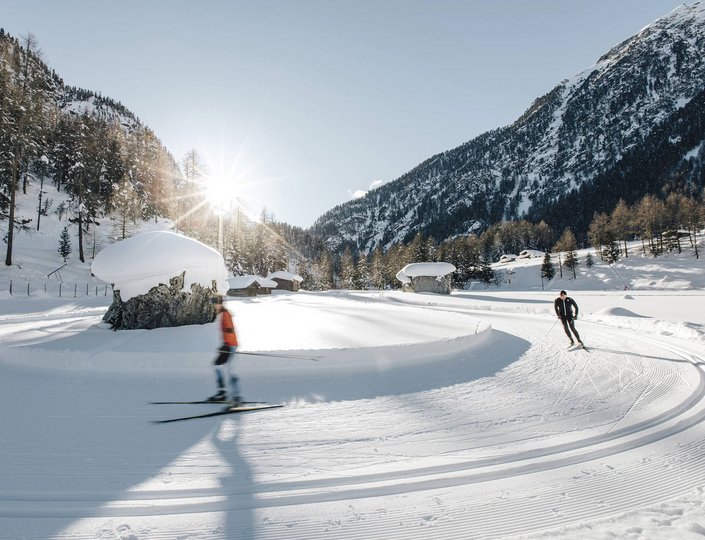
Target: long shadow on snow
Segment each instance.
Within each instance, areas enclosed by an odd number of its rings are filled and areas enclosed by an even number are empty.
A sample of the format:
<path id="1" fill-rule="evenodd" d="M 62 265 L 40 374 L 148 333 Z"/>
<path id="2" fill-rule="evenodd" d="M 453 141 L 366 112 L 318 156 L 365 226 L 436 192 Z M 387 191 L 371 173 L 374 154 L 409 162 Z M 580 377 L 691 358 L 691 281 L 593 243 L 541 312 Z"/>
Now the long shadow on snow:
<path id="1" fill-rule="evenodd" d="M 94 538 L 122 537 L 117 533 L 136 529 L 129 516 L 130 512 L 104 508 L 108 502 L 132 499 L 131 489 L 146 482 L 158 489 L 188 489 L 175 462 L 188 450 L 205 439 L 214 427 L 212 422 L 197 421 L 159 426 L 148 421 L 160 417 L 179 416 L 185 412 L 183 407 L 163 408 L 147 404 L 161 383 L 157 376 L 142 378 L 75 372 L 70 376 L 59 373 L 35 372 L 4 365 L 0 358 L 0 373 L 3 413 L 0 419 L 2 462 L 0 473 L 0 538 L 71 538 L 64 531 L 81 519 L 94 518 L 95 524 L 80 526 L 82 533 Z M 190 396 L 194 386 L 191 381 L 169 381 L 174 395 Z"/>
<path id="2" fill-rule="evenodd" d="M 253 509 L 256 505 L 253 493 L 255 488 L 251 469 L 243 454 L 241 436 L 241 432 L 245 428 L 241 415 L 234 415 L 228 420 L 224 420 L 220 423 L 220 427 L 213 433 L 212 442 L 222 458 L 229 467 L 229 475 L 221 477 L 221 490 L 226 495 L 225 512 L 224 538 L 235 540 L 248 540 L 256 538 L 253 514 Z"/>

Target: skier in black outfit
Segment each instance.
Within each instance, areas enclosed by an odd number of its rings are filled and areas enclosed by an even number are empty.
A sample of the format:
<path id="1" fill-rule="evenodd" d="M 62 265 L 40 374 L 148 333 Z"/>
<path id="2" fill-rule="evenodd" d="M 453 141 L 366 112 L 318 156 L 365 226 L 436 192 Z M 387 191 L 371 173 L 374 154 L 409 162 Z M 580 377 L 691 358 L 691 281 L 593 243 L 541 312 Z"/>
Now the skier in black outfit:
<path id="1" fill-rule="evenodd" d="M 571 331 L 581 346 L 584 346 L 578 333 L 574 325 L 574 319 L 578 319 L 578 308 L 577 304 L 572 298 L 568 297 L 566 291 L 562 290 L 558 298 L 555 299 L 554 306 L 557 317 L 561 320 L 564 330 L 570 341 L 570 346 L 574 345 L 574 341 L 571 335 Z"/>

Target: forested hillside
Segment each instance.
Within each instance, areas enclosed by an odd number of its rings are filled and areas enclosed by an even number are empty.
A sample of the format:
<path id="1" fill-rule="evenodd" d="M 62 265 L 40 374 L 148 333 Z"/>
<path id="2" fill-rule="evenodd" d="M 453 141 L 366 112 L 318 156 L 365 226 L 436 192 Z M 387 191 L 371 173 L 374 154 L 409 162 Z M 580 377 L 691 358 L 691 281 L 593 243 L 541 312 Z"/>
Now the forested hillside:
<path id="1" fill-rule="evenodd" d="M 12 262 L 14 236 L 17 231 L 32 228 L 40 230 L 42 215 L 54 210 L 69 216 L 77 231 L 79 257 L 84 261 L 83 234 L 104 215 L 115 212 L 133 219 L 172 215 L 173 210 L 173 188 L 178 169 L 175 161 L 153 132 L 141 123 L 138 118 L 118 102 L 90 91 L 69 86 L 43 62 L 35 37 L 31 35 L 18 39 L 0 30 L 0 217 L 7 222 L 5 264 L 9 266 Z M 56 189 L 70 195 L 69 203 L 63 208 L 51 208 L 44 191 L 39 189 L 35 215 L 19 215 L 16 211 L 18 193 L 26 194 L 29 183 L 52 182 Z"/>

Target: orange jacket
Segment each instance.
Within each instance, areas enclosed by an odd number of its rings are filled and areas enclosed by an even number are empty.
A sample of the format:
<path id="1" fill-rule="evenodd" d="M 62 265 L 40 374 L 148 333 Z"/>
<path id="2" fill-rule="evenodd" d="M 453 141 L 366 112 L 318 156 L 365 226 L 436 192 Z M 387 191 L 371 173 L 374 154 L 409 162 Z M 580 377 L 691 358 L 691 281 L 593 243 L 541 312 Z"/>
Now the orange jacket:
<path id="1" fill-rule="evenodd" d="M 221 330 L 224 344 L 234 347 L 238 346 L 237 336 L 235 330 L 234 324 L 230 312 L 223 308 L 221 315 Z"/>

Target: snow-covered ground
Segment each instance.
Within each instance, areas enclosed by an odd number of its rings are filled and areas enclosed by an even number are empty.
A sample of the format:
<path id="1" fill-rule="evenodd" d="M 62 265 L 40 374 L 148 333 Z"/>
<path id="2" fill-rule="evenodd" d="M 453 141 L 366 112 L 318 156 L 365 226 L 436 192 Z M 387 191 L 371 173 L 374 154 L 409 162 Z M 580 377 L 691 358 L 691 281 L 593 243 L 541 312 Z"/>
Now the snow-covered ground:
<path id="1" fill-rule="evenodd" d="M 220 405 L 152 405 L 151 401 L 201 399 L 216 390 L 212 362 L 218 342 L 218 324 L 153 330 L 112 331 L 100 320 L 110 301 L 89 274 L 90 261 L 77 263 L 73 255 L 62 276 L 91 286 L 69 287 L 69 297 L 42 283 L 47 273 L 61 264 L 56 251 L 61 224 L 50 219 L 42 233 L 18 235 L 15 265 L 0 272 L 0 539 L 136 539 L 497 538 L 702 538 L 705 525 L 705 265 L 688 251 L 655 259 L 642 256 L 634 244 L 630 257 L 610 267 L 599 262 L 575 279 L 558 277 L 541 287 L 538 259 L 523 259 L 495 267 L 513 272 L 501 288 L 479 286 L 447 296 L 393 292 L 275 293 L 269 296 L 228 300 L 244 352 L 274 353 L 281 356 L 238 355 L 235 363 L 246 399 L 285 404 L 285 408 L 166 424 L 151 421 L 216 410 Z M 567 340 L 551 309 L 558 290 L 565 288 L 581 307 L 577 327 L 590 350 L 566 350 Z"/>
<path id="2" fill-rule="evenodd" d="M 150 421 L 212 410 L 219 405 L 151 405 L 150 400 L 199 399 L 215 390 L 211 364 L 218 338 L 216 325 L 113 332 L 100 320 L 109 298 L 11 297 L 3 292 L 0 311 L 0 538 L 230 539 L 235 538 L 505 538 L 515 536 L 546 538 L 699 538 L 705 531 L 705 323 L 703 290 L 595 291 L 571 292 L 582 309 L 577 326 L 590 350 L 566 350 L 567 339 L 551 311 L 555 293 L 488 290 L 442 296 L 395 292 L 276 293 L 272 296 L 229 300 L 244 351 L 285 353 L 299 358 L 239 356 L 236 363 L 246 398 L 287 403 L 283 409 L 159 425 Z"/>

